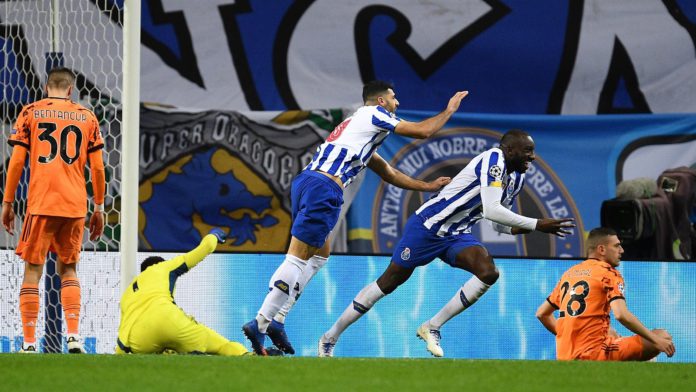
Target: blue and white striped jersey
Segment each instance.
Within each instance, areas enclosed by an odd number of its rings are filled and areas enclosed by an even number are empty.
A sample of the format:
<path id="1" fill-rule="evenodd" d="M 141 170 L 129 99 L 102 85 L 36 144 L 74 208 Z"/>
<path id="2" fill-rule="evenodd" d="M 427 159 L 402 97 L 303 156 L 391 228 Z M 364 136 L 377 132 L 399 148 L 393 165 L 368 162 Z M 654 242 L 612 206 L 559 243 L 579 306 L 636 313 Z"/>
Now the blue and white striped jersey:
<path id="1" fill-rule="evenodd" d="M 394 131 L 396 126 L 401 120 L 380 106 L 363 106 L 337 126 L 324 143 L 319 146 L 311 161 L 304 170 L 312 170 L 321 171 L 339 177 L 343 183 L 344 187 L 348 186 L 356 175 L 364 169 L 375 151 L 384 141 L 389 134 Z"/>
<path id="2" fill-rule="evenodd" d="M 480 154 L 471 160 L 467 166 L 458 173 L 451 182 L 436 195 L 421 206 L 415 213 L 423 219 L 425 227 L 431 230 L 436 230 L 438 236 L 453 235 L 470 232 L 473 225 L 483 217 L 483 208 L 480 194 L 482 187 L 491 186 L 502 187 L 503 191 L 501 203 L 504 207 L 510 209 L 515 198 L 522 189 L 525 175 L 516 172 L 508 173 L 502 151 L 498 148 L 492 148 Z"/>

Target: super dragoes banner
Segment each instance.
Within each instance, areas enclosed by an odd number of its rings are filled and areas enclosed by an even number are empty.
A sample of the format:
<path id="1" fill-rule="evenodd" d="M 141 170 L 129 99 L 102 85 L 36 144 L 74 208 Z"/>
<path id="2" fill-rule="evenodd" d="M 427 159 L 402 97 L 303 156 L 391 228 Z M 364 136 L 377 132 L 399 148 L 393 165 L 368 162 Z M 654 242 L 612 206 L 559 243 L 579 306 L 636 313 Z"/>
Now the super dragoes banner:
<path id="1" fill-rule="evenodd" d="M 524 188 L 514 208 L 519 213 L 533 217 L 574 218 L 577 226 L 572 235 L 563 238 L 537 233 L 521 236 L 502 235 L 494 231 L 488 222 L 484 221 L 475 226 L 474 233 L 494 255 L 577 257 L 584 254 L 583 233 L 599 225 L 601 202 L 615 196 L 616 185 L 622 180 L 646 177 L 656 180 L 665 169 L 696 165 L 696 115 L 529 116 L 456 114 L 444 129 L 431 138 L 417 141 L 393 135 L 380 147 L 379 154 L 407 175 L 429 180 L 442 176 L 454 176 L 476 155 L 497 145 L 505 130 L 516 128 L 528 131 L 536 143 L 536 159 L 527 174 Z M 357 252 L 391 253 L 400 238 L 406 219 L 432 194 L 403 190 L 384 183 L 369 171 L 348 217 L 350 250 Z M 399 112 L 403 118 L 417 122 L 435 113 Z"/>
<path id="2" fill-rule="evenodd" d="M 144 106 L 141 111 L 140 151 L 140 200 L 139 235 L 141 249 L 185 251 L 196 246 L 202 237 L 213 227 L 221 227 L 229 233 L 229 241 L 218 249 L 225 250 L 271 252 L 285 252 L 289 240 L 290 224 L 290 185 L 295 175 L 310 161 L 316 147 L 346 115 L 341 109 L 304 112 L 295 111 L 287 112 L 186 111 Z"/>

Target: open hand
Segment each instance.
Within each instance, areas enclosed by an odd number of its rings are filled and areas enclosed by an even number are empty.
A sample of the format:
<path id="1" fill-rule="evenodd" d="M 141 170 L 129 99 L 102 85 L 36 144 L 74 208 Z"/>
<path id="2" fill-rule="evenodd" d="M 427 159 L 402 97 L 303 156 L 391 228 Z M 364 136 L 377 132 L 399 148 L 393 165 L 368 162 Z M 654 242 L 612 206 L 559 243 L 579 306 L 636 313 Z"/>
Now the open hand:
<path id="1" fill-rule="evenodd" d="M 668 357 L 672 357 L 675 353 L 675 347 L 671 337 L 658 336 L 655 340 L 655 346 L 660 352 L 664 352 Z"/>
<path id="2" fill-rule="evenodd" d="M 552 234 L 560 237 L 564 237 L 572 233 L 571 229 L 577 226 L 575 224 L 573 218 L 555 219 L 543 218 L 537 220 L 536 230 L 546 233 Z"/>
<path id="3" fill-rule="evenodd" d="M 452 113 L 456 112 L 459 108 L 461 101 L 467 96 L 469 92 L 467 91 L 459 91 L 451 98 L 448 104 L 447 109 L 448 112 Z"/>

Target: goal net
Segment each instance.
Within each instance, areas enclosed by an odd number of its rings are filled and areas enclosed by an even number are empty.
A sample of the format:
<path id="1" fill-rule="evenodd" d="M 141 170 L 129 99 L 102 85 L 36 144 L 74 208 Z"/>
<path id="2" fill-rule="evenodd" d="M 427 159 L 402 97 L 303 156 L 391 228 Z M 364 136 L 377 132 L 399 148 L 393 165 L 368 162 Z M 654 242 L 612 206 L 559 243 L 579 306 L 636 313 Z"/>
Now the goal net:
<path id="1" fill-rule="evenodd" d="M 35 0 L 31 1 L 8 1 L 0 3 L 0 54 L 2 87 L 0 153 L 2 157 L 2 184 L 4 188 L 6 168 L 11 154 L 11 148 L 7 143 L 14 122 L 23 105 L 42 98 L 47 70 L 55 66 L 64 66 L 74 71 L 77 78 L 77 87 L 71 98 L 94 111 L 98 118 L 105 143 L 104 154 L 107 185 L 105 208 L 107 215 L 104 234 L 99 242 L 89 242 L 86 229 L 78 272 L 82 289 L 82 304 L 80 330 L 88 352 L 112 352 L 118 327 L 120 286 L 119 228 L 120 216 L 121 161 L 122 43 L 122 1 L 106 0 Z M 29 172 L 26 166 L 16 195 L 15 210 L 16 214 L 15 235 L 11 237 L 3 228 L 0 237 L 0 312 L 2 316 L 0 324 L 0 352 L 14 352 L 22 345 L 22 329 L 18 300 L 25 265 L 14 253 L 24 218 Z M 45 266 L 44 275 L 40 284 L 41 304 L 37 333 L 40 349 L 45 352 L 64 352 L 64 326 L 59 292 L 60 280 L 56 273 L 54 256 L 50 256 Z M 86 188 L 91 197 L 92 188 L 89 182 Z M 89 179 L 89 168 L 85 173 Z"/>

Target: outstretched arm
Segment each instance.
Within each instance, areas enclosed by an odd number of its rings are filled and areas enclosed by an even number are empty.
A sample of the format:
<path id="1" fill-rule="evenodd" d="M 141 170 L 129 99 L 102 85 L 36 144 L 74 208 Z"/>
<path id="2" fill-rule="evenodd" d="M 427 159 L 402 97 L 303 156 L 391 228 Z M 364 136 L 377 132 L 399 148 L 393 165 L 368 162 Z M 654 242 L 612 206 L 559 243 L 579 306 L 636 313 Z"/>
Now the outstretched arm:
<path id="1" fill-rule="evenodd" d="M 536 317 L 548 331 L 555 335 L 557 334 L 556 329 L 556 319 L 552 313 L 556 310 L 547 299 L 539 307 L 536 312 Z"/>
<path id="2" fill-rule="evenodd" d="M 666 337 L 660 336 L 654 333 L 645 327 L 632 312 L 628 310 L 625 300 L 621 298 L 610 301 L 610 305 L 616 319 L 624 326 L 631 331 L 637 334 L 655 345 L 658 350 L 666 354 L 670 357 L 674 354 L 675 348 L 672 340 Z"/>
<path id="3" fill-rule="evenodd" d="M 512 227 L 517 229 L 515 234 L 522 234 L 534 230 L 552 234 L 562 237 L 570 233 L 569 229 L 575 226 L 572 218 L 562 219 L 547 219 L 549 218 L 535 219 L 517 214 L 504 207 L 501 202 L 503 191 L 501 187 L 497 186 L 483 186 L 481 189 L 481 198 L 484 218 L 488 219 L 499 224 Z"/>
<path id="4" fill-rule="evenodd" d="M 419 191 L 437 191 L 452 181 L 450 177 L 440 177 L 430 182 L 426 182 L 412 178 L 388 164 L 383 158 L 376 153 L 374 153 L 367 166 L 385 181 L 400 188 Z"/>
<path id="5" fill-rule="evenodd" d="M 512 227 L 494 222 L 492 222 L 493 227 L 496 232 L 514 235 L 525 234 L 532 232 L 532 230 L 528 230 L 517 227 Z"/>
<path id="6" fill-rule="evenodd" d="M 440 113 L 434 116 L 418 122 L 413 122 L 402 120 L 396 126 L 395 133 L 405 136 L 420 139 L 428 138 L 442 128 L 453 114 L 458 110 L 462 99 L 468 95 L 468 91 L 461 91 L 456 93 L 450 100 L 446 109 Z"/>
<path id="7" fill-rule="evenodd" d="M 7 169 L 5 189 L 3 197 L 2 214 L 2 223 L 6 230 L 12 235 L 14 235 L 14 220 L 15 216 L 13 208 L 13 203 L 15 199 L 15 195 L 21 176 L 28 149 L 24 146 L 20 144 L 15 144 L 13 148 L 13 152 Z"/>
<path id="8" fill-rule="evenodd" d="M 217 244 L 221 244 L 225 242 L 226 238 L 226 234 L 220 228 L 214 228 L 202 239 L 200 244 L 195 248 L 182 256 L 189 270 L 194 267 L 199 263 L 207 256 L 215 251 Z"/>

